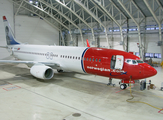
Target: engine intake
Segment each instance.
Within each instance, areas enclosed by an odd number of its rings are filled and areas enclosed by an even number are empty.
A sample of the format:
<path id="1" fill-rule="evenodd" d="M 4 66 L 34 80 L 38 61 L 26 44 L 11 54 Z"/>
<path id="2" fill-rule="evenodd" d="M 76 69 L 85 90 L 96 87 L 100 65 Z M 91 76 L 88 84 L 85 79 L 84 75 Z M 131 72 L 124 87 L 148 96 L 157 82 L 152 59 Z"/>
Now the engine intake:
<path id="1" fill-rule="evenodd" d="M 54 73 L 52 68 L 48 66 L 42 65 L 35 65 L 31 67 L 30 72 L 34 77 L 46 80 L 51 79 L 53 77 Z"/>

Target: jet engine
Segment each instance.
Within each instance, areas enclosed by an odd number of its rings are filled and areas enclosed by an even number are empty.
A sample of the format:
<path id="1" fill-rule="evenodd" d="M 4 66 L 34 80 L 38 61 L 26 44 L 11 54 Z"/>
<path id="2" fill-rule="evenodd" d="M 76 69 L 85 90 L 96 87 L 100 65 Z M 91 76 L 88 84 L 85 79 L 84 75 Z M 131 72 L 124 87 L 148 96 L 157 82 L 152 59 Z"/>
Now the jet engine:
<path id="1" fill-rule="evenodd" d="M 35 65 L 31 67 L 30 72 L 34 77 L 47 80 L 52 78 L 54 74 L 53 69 L 50 67 L 43 65 Z"/>

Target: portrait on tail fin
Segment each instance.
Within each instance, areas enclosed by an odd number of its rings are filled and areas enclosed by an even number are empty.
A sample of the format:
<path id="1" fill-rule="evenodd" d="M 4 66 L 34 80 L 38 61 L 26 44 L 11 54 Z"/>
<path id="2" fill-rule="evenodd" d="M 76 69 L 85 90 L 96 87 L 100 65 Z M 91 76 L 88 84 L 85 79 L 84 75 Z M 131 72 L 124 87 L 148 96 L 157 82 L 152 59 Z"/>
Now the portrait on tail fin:
<path id="1" fill-rule="evenodd" d="M 3 20 L 5 28 L 6 39 L 7 45 L 12 45 L 19 44 L 14 37 L 12 30 L 5 16 L 3 16 Z"/>

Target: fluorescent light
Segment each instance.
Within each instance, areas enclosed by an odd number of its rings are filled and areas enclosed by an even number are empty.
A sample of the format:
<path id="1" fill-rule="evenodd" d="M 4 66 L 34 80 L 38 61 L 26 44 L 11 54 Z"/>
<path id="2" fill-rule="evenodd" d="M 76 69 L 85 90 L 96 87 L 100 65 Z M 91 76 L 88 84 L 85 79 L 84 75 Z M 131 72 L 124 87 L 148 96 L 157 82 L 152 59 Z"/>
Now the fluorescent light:
<path id="1" fill-rule="evenodd" d="M 32 4 L 34 2 L 31 0 L 28 2 Z"/>

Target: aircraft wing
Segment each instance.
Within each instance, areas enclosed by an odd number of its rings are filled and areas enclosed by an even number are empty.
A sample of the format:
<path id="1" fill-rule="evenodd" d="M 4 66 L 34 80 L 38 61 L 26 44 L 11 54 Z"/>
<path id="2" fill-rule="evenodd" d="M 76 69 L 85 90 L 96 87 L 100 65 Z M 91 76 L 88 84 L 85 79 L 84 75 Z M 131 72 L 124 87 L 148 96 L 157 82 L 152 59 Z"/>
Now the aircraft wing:
<path id="1" fill-rule="evenodd" d="M 18 61 L 14 60 L 0 60 L 0 63 L 15 63 L 19 64 L 17 63 L 30 64 L 32 65 L 37 64 L 42 64 L 53 67 L 54 68 L 60 67 L 61 66 L 57 63 L 50 62 L 46 62 L 42 61 L 43 62 L 39 61 L 22 61 L 16 60 Z"/>

